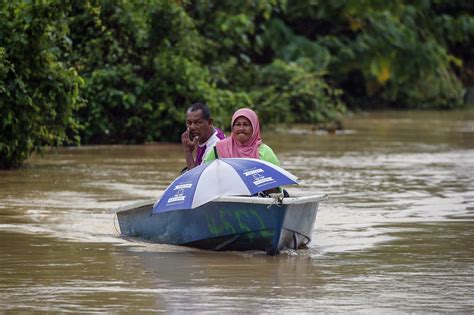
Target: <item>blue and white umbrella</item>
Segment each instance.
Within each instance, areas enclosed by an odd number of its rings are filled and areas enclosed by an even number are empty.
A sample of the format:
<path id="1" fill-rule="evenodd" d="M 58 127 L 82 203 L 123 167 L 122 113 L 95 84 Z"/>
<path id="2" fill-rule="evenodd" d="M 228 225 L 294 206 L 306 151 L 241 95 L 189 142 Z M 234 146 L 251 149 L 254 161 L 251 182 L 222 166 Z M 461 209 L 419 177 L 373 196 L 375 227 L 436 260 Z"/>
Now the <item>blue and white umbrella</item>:
<path id="1" fill-rule="evenodd" d="M 281 186 L 293 184 L 297 184 L 297 177 L 280 167 L 268 162 L 259 159 L 241 158 L 221 158 L 208 163 L 206 163 L 194 168 L 180 176 L 169 185 L 162 196 L 153 207 L 153 213 L 175 210 L 192 209 L 211 201 L 221 196 L 234 195 L 252 196 L 259 192 Z"/>

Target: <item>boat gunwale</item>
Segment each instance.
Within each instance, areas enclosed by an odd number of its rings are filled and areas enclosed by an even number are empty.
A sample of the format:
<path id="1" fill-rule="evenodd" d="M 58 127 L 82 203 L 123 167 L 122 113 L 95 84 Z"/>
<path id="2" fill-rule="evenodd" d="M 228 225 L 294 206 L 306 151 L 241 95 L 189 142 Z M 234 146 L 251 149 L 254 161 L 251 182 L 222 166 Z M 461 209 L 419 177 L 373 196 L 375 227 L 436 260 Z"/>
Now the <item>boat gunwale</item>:
<path id="1" fill-rule="evenodd" d="M 276 199 L 272 198 L 253 197 L 245 196 L 221 196 L 209 202 L 222 202 L 241 203 L 258 204 L 267 205 L 276 204 L 280 203 Z M 282 199 L 281 204 L 286 205 L 290 205 L 306 203 L 311 202 L 319 202 L 324 201 L 328 199 L 328 194 L 322 195 L 316 195 L 293 197 L 287 197 Z M 160 199 L 147 199 L 145 200 L 140 200 L 128 203 L 113 209 L 112 210 L 113 213 L 117 213 L 131 210 L 149 205 L 153 205 Z"/>

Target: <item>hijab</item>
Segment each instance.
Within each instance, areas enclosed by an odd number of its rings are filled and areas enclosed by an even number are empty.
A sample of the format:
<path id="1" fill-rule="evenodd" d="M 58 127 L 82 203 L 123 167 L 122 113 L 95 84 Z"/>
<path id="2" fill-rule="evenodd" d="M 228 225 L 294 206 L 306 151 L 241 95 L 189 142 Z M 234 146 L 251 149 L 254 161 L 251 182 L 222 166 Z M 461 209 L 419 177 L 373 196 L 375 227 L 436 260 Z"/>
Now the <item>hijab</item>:
<path id="1" fill-rule="evenodd" d="M 243 108 L 236 111 L 232 117 L 231 128 L 233 130 L 233 126 L 236 120 L 240 117 L 244 117 L 248 119 L 252 126 L 253 132 L 250 138 L 245 143 L 241 143 L 236 140 L 236 136 L 233 131 L 232 132 L 230 137 L 218 142 L 216 145 L 218 157 L 227 158 L 252 158 L 259 159 L 259 153 L 258 148 L 261 143 L 263 143 L 260 132 L 260 128 L 257 114 L 252 110 L 247 108 Z"/>

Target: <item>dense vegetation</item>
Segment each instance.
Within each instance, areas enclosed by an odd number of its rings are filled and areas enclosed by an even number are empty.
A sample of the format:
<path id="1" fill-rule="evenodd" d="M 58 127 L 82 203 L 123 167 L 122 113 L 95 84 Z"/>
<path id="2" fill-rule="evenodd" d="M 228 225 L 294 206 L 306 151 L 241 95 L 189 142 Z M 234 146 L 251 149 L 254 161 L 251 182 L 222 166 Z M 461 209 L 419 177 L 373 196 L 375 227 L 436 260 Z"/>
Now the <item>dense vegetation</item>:
<path id="1" fill-rule="evenodd" d="M 349 0 L 326 1 L 310 0 L 264 0 L 258 1 L 230 0 L 210 1 L 143 0 L 139 2 L 122 0 L 62 0 L 26 1 L 0 1 L 0 168 L 19 167 L 31 153 L 45 145 L 112 143 L 141 143 L 151 141 L 177 141 L 183 127 L 185 107 L 197 101 L 209 103 L 218 126 L 226 128 L 235 109 L 244 106 L 255 108 L 264 123 L 310 123 L 322 126 L 338 121 L 348 108 L 377 108 L 382 107 L 451 109 L 462 105 L 463 84 L 474 85 L 474 5 L 462 0 L 393 1 Z"/>
<path id="2" fill-rule="evenodd" d="M 71 47 L 67 39 L 68 33 L 66 15 L 61 5 L 55 4 L 33 6 L 21 3 L 15 6 L 0 1 L 0 164 L 0 168 L 15 168 L 21 166 L 31 153 L 45 145 L 59 145 L 77 139 L 78 124 L 73 113 L 80 103 L 79 88 L 82 80 L 75 69 L 67 66 L 64 61 L 64 56 Z"/>

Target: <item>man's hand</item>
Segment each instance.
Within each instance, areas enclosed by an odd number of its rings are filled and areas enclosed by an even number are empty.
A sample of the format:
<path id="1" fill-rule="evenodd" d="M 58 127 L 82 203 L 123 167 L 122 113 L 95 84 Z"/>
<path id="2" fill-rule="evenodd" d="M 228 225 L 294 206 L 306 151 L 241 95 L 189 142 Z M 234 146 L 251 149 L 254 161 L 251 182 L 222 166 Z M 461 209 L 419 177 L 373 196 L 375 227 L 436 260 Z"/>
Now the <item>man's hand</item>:
<path id="1" fill-rule="evenodd" d="M 194 137 L 193 141 L 192 139 L 191 141 L 190 136 L 189 127 L 181 136 L 181 140 L 183 148 L 185 153 L 185 157 L 188 170 L 189 170 L 195 167 L 196 165 L 193 157 L 193 153 L 194 149 L 198 144 L 198 136 Z"/>
<path id="2" fill-rule="evenodd" d="M 183 146 L 184 151 L 187 152 L 193 152 L 195 147 L 198 145 L 198 136 L 195 136 L 193 140 L 190 139 L 190 135 L 189 128 L 181 135 L 181 142 Z"/>

